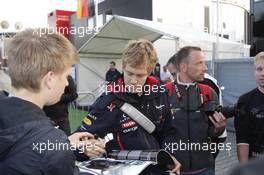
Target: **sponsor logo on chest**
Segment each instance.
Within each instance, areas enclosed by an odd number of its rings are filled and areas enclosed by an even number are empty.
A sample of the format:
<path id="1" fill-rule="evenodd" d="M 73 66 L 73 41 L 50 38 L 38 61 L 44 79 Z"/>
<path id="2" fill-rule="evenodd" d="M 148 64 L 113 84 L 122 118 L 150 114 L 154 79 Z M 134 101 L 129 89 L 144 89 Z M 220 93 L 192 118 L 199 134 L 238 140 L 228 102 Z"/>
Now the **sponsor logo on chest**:
<path id="1" fill-rule="evenodd" d="M 131 127 L 135 125 L 137 123 L 134 121 L 131 120 L 127 121 L 127 122 L 122 124 L 121 127 L 122 125 L 122 129 L 126 129 Z"/>

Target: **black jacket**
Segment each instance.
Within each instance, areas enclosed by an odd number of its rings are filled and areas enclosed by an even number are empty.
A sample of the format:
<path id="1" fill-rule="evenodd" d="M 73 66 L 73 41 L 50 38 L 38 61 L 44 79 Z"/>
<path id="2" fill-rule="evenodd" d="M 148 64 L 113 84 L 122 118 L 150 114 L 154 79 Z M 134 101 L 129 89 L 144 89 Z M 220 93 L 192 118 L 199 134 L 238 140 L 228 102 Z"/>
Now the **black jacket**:
<path id="1" fill-rule="evenodd" d="M 170 120 L 171 119 L 168 107 L 167 101 L 166 94 L 161 92 L 165 92 L 165 86 L 164 89 L 157 90 L 157 93 L 151 92 L 147 96 L 146 92 L 140 97 L 135 94 L 122 92 L 116 93 L 112 93 L 105 94 L 98 98 L 95 103 L 91 107 L 88 116 L 84 119 L 78 131 L 85 131 L 90 132 L 94 134 L 98 134 L 100 137 L 104 137 L 108 133 L 113 133 L 114 139 L 107 143 L 107 151 L 116 150 L 141 150 L 160 149 L 160 142 L 163 137 L 164 139 L 164 134 L 169 132 Z M 152 134 L 150 134 L 144 129 L 140 126 L 131 118 L 123 112 L 113 103 L 117 99 L 129 103 L 135 107 L 148 118 L 156 125 L 156 131 Z M 149 77 L 146 82 L 146 85 L 157 85 L 157 80 L 152 77 Z M 123 79 L 119 78 L 117 81 L 118 89 L 123 86 Z"/>
<path id="2" fill-rule="evenodd" d="M 116 80 L 121 74 L 116 68 L 113 72 L 110 68 L 106 73 L 105 78 L 106 81 L 111 82 L 116 81 Z"/>
<path id="3" fill-rule="evenodd" d="M 68 107 L 69 103 L 73 102 L 78 97 L 77 90 L 76 86 L 72 77 L 70 76 L 68 76 L 68 81 L 69 85 L 65 87 L 64 93 L 63 93 L 59 102 L 53 105 L 49 106 L 46 106 L 42 109 L 45 111 L 46 115 L 52 119 L 68 118 Z"/>
<path id="4" fill-rule="evenodd" d="M 249 157 L 253 157 L 259 154 L 264 154 L 264 93 L 262 93 L 257 87 L 249 92 L 246 93 L 239 97 L 237 104 L 239 111 L 238 115 L 235 117 L 234 122 L 236 130 L 236 139 L 238 144 L 241 143 L 245 143 L 249 144 Z"/>
<path id="5" fill-rule="evenodd" d="M 72 175 L 77 173 L 75 165 L 75 156 L 71 150 L 63 149 L 52 150 L 52 144 L 55 145 L 61 143 L 68 147 L 70 143 L 64 132 L 54 128 L 50 120 L 40 108 L 34 104 L 15 97 L 5 97 L 1 96 L 0 99 L 0 172 L 4 175 L 16 175 L 20 174 L 35 175 Z M 50 146 L 49 149 L 48 151 L 48 145 Z M 46 145 L 46 149 L 44 149 Z"/>
<path id="6" fill-rule="evenodd" d="M 201 98 L 201 94 L 197 84 L 187 86 L 180 84 L 179 85 L 176 81 L 172 84 L 167 84 L 166 86 L 170 92 L 169 95 L 169 103 L 171 107 L 172 119 L 172 123 L 174 132 L 173 137 L 169 136 L 166 136 L 164 144 L 165 148 L 173 154 L 178 160 L 182 165 L 181 171 L 186 172 L 197 170 L 200 170 L 205 168 L 209 168 L 214 166 L 214 161 L 213 156 L 210 151 L 210 149 L 202 149 L 210 145 L 210 138 L 216 138 L 222 133 L 215 134 L 213 125 L 210 121 L 208 117 L 204 112 L 203 101 Z M 211 92 L 213 101 L 218 102 L 217 95 L 212 89 L 208 87 Z M 187 148 L 181 149 L 183 144 Z M 196 145 L 195 147 L 191 147 L 191 145 Z"/>
<path id="7" fill-rule="evenodd" d="M 3 90 L 4 91 L 0 91 L 0 97 L 4 97 L 9 95 L 9 93 L 8 92 Z"/>

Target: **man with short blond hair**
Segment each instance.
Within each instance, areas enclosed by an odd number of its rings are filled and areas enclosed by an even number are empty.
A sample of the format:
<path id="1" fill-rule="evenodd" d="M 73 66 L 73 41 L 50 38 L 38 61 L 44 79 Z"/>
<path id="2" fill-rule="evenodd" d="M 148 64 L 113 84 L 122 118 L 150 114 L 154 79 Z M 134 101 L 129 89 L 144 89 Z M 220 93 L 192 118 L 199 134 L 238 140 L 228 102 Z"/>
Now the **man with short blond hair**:
<path id="1" fill-rule="evenodd" d="M 240 96 L 237 105 L 240 112 L 238 116 L 235 117 L 235 122 L 237 145 L 237 152 L 238 160 L 242 163 L 246 162 L 250 159 L 255 158 L 264 157 L 264 102 L 264 52 L 261 52 L 255 56 L 255 76 L 258 87 Z"/>
<path id="2" fill-rule="evenodd" d="M 15 89 L 26 88 L 35 92 L 40 91 L 40 78 L 50 71 L 52 75 L 65 72 L 69 73 L 72 65 L 79 62 L 79 58 L 74 48 L 70 42 L 65 38 L 58 34 L 43 34 L 49 30 L 47 29 L 39 29 L 35 30 L 28 30 L 21 33 L 16 36 L 11 43 L 8 52 L 8 64 L 10 75 L 12 81 L 12 85 Z M 21 47 L 16 47 L 19 45 Z"/>
<path id="3" fill-rule="evenodd" d="M 78 148 L 83 150 L 87 156 L 94 156 L 104 152 L 102 143 L 93 139 L 93 135 L 86 133 L 76 133 L 67 138 L 63 131 L 56 129 L 51 122 L 42 109 L 44 105 L 51 105 L 58 102 L 65 89 L 68 84 L 67 77 L 71 71 L 71 66 L 79 62 L 79 58 L 74 47 L 66 38 L 59 34 L 51 33 L 46 29 L 28 29 L 16 35 L 11 41 L 8 53 L 9 69 L 12 85 L 12 91 L 9 97 L 0 96 L 0 170 L 1 174 L 10 175 L 22 174 L 33 175 L 47 174 L 48 175 L 71 175 L 78 172 L 75 166 L 75 157 L 72 150 Z M 85 149 L 87 144 L 92 145 L 91 149 L 97 144 L 96 150 L 89 150 Z M 88 141 L 81 141 L 83 137 L 91 139 Z"/>
<path id="4" fill-rule="evenodd" d="M 164 87 L 158 85 L 158 81 L 150 75 L 156 64 L 157 60 L 157 56 L 156 51 L 151 42 L 143 39 L 129 41 L 123 52 L 122 57 L 123 75 L 119 77 L 115 82 L 108 84 L 106 93 L 99 97 L 91 107 L 87 116 L 83 121 L 79 129 L 81 131 L 87 131 L 98 135 L 103 138 L 109 133 L 113 133 L 113 139 L 106 144 L 106 149 L 111 152 L 113 150 L 159 150 L 161 141 L 167 133 L 167 131 L 170 127 L 170 118 L 165 91 Z M 124 103 L 130 104 L 146 117 L 140 119 L 143 120 L 138 121 L 133 118 L 133 115 L 129 115 L 126 111 L 122 110 L 119 105 Z M 145 118 L 151 121 L 153 125 L 150 124 L 149 127 L 139 121 L 145 120 Z M 173 172 L 179 171 L 180 165 L 176 160 Z M 148 130 L 154 125 L 156 127 L 151 131 Z M 136 110 L 130 108 L 132 112 Z"/>
<path id="5" fill-rule="evenodd" d="M 141 39 L 139 40 L 131 40 L 126 47 L 123 52 L 122 57 L 122 66 L 124 70 L 128 64 L 133 67 L 139 67 L 146 66 L 147 73 L 150 74 L 153 69 L 154 69 L 157 62 L 157 55 L 156 51 L 151 42 Z"/>

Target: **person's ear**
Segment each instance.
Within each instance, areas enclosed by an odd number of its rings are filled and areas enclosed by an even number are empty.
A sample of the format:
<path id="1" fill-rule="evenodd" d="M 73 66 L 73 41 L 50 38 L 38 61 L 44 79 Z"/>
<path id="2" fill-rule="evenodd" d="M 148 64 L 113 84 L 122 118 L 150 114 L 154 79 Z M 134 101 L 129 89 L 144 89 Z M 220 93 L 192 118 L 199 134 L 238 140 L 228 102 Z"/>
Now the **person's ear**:
<path id="1" fill-rule="evenodd" d="M 53 71 L 49 71 L 42 79 L 42 82 L 43 86 L 50 90 L 54 85 L 55 79 L 55 75 Z"/>
<path id="2" fill-rule="evenodd" d="M 187 71 L 187 64 L 183 62 L 179 64 L 181 65 L 179 67 L 180 71 L 184 72 L 185 74 Z"/>

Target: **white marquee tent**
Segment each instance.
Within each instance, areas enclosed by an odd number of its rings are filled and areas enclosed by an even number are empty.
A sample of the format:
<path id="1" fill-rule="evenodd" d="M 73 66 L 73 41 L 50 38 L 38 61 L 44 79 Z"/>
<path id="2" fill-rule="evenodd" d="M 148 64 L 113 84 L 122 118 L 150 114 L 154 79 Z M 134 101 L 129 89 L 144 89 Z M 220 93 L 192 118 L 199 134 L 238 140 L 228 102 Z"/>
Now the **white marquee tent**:
<path id="1" fill-rule="evenodd" d="M 109 63 L 111 61 L 116 61 L 118 70 L 121 70 L 121 55 L 123 49 L 129 40 L 141 38 L 147 39 L 154 43 L 158 54 L 160 64 L 162 65 L 166 64 L 167 60 L 180 48 L 187 45 L 200 46 L 205 53 L 206 59 L 210 60 L 212 58 L 214 49 L 213 49 L 216 42 L 216 37 L 203 32 L 194 31 L 194 30 L 177 26 L 165 25 L 166 24 L 145 20 L 132 18 L 117 16 L 113 16 L 109 21 L 78 50 L 81 60 L 80 64 L 77 67 L 76 71 L 78 90 L 80 92 L 90 92 L 95 95 L 99 85 L 104 81 L 105 74 L 108 69 Z M 249 46 L 244 44 L 231 41 L 223 38 L 219 38 L 218 54 L 219 58 L 240 58 L 249 56 Z"/>

